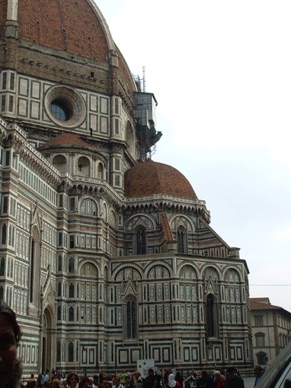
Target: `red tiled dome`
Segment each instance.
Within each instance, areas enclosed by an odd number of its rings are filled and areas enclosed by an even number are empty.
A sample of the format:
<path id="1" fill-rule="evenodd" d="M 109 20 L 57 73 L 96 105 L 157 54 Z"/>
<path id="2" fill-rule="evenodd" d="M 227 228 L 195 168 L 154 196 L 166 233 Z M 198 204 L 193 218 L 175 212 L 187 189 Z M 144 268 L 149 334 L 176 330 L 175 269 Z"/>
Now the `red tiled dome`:
<path id="1" fill-rule="evenodd" d="M 86 149 L 90 147 L 91 146 L 76 135 L 72 133 L 64 132 L 54 138 L 48 142 L 40 146 L 40 150 L 42 150 L 59 147 L 69 147 L 67 148 L 76 147 L 81 147 Z"/>
<path id="2" fill-rule="evenodd" d="M 19 42 L 30 42 L 31 47 L 46 47 L 66 53 L 74 58 L 79 56 L 88 58 L 107 66 L 111 53 L 116 50 L 119 61 L 119 67 L 118 72 L 122 80 L 128 89 L 132 91 L 136 91 L 136 86 L 126 62 L 112 38 L 111 34 L 103 15 L 93 0 L 80 0 L 76 1 L 70 0 L 63 1 L 55 0 L 18 0 L 18 6 L 17 19 L 19 26 Z M 0 41 L 4 39 L 5 33 L 5 25 L 7 17 L 7 8 L 8 0 L 0 1 Z"/>
<path id="3" fill-rule="evenodd" d="M 130 197 L 136 197 L 151 196 L 157 194 L 163 194 L 186 199 L 197 200 L 197 196 L 188 180 L 185 177 L 185 176 L 176 169 L 168 165 L 156 162 L 149 159 L 145 162 L 141 162 L 125 172 L 125 196 Z"/>

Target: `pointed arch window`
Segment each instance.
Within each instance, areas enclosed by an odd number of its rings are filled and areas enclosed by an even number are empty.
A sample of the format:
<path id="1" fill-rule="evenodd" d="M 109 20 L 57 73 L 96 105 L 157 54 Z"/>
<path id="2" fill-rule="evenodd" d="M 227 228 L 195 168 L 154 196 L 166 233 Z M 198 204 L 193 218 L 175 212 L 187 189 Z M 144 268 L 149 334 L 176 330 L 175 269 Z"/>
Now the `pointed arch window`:
<path id="1" fill-rule="evenodd" d="M 141 226 L 136 231 L 136 254 L 139 255 L 146 254 L 147 252 L 146 234 L 146 230 L 145 228 Z"/>
<path id="2" fill-rule="evenodd" d="M 74 289 L 74 285 L 72 282 L 69 286 L 69 296 L 70 298 L 74 298 L 75 295 L 73 294 L 75 294 Z"/>
<path id="3" fill-rule="evenodd" d="M 60 320 L 62 319 L 62 309 L 60 305 L 59 305 L 57 309 L 57 319 Z"/>
<path id="4" fill-rule="evenodd" d="M 62 285 L 60 281 L 58 284 L 57 293 L 57 294 L 60 298 L 62 295 Z"/>
<path id="5" fill-rule="evenodd" d="M 38 270 L 37 263 L 39 262 L 40 254 L 40 235 L 38 229 L 35 227 L 33 230 L 32 238 L 31 239 L 30 260 L 30 302 L 35 304 L 37 306 L 39 294 L 38 296 L 39 285 L 39 281 L 40 281 L 38 274 Z"/>
<path id="6" fill-rule="evenodd" d="M 178 249 L 178 253 L 186 253 L 187 251 L 187 232 L 185 228 L 180 226 L 177 231 L 177 235 Z"/>
<path id="7" fill-rule="evenodd" d="M 72 342 L 69 342 L 68 347 L 68 360 L 69 362 L 73 362 L 74 360 L 74 346 Z"/>
<path id="8" fill-rule="evenodd" d="M 218 321 L 217 306 L 215 298 L 213 294 L 209 294 L 207 297 L 206 310 L 206 327 L 207 337 L 209 338 L 213 337 L 217 337 L 218 333 L 218 326 L 217 328 Z"/>
<path id="9" fill-rule="evenodd" d="M 69 321 L 74 321 L 74 308 L 71 306 L 69 309 Z"/>
<path id="10" fill-rule="evenodd" d="M 58 271 L 62 271 L 62 257 L 60 254 L 58 257 Z"/>
<path id="11" fill-rule="evenodd" d="M 125 334 L 126 332 L 126 339 L 130 340 L 138 338 L 137 337 L 137 305 L 135 297 L 131 297 L 126 300 L 126 328 Z"/>
<path id="12" fill-rule="evenodd" d="M 68 270 L 70 270 L 67 272 L 71 273 L 75 273 L 74 272 L 75 261 L 73 257 L 72 256 L 69 260 L 69 264 L 68 268 L 69 266 Z"/>
<path id="13" fill-rule="evenodd" d="M 3 257 L 1 257 L 0 262 L 0 276 L 4 276 L 5 272 L 5 258 Z"/>
<path id="14" fill-rule="evenodd" d="M 6 244 L 7 234 L 7 228 L 6 224 L 3 224 L 2 227 L 2 234 L 1 238 L 2 244 Z"/>

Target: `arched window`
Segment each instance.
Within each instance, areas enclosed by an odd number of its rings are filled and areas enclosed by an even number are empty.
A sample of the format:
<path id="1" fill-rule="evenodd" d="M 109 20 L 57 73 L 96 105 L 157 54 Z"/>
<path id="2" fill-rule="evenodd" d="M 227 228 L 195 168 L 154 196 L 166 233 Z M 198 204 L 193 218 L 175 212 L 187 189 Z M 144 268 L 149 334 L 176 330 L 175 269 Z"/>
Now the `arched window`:
<path id="1" fill-rule="evenodd" d="M 2 244 L 6 244 L 7 234 L 7 228 L 6 224 L 3 224 L 2 229 L 2 240 L 1 238 Z"/>
<path id="2" fill-rule="evenodd" d="M 218 331 L 217 323 L 218 323 L 217 307 L 215 298 L 213 294 L 209 294 L 207 297 L 206 310 L 206 327 L 207 337 L 217 337 Z"/>
<path id="3" fill-rule="evenodd" d="M 178 253 L 187 253 L 187 232 L 185 228 L 180 226 L 177 231 L 177 235 L 178 249 Z"/>
<path id="4" fill-rule="evenodd" d="M 60 254 L 58 257 L 58 271 L 62 271 L 62 257 Z"/>
<path id="5" fill-rule="evenodd" d="M 4 276 L 5 274 L 5 258 L 3 257 L 1 257 L 0 262 L 0 276 Z"/>
<path id="6" fill-rule="evenodd" d="M 78 161 L 78 175 L 85 177 L 89 177 L 90 175 L 90 163 L 88 158 L 84 157 L 80 157 Z"/>
<path id="7" fill-rule="evenodd" d="M 98 166 L 98 170 L 97 172 L 98 176 L 97 174 L 98 179 L 103 180 L 104 174 L 103 176 L 104 172 L 104 168 L 102 163 L 99 163 Z"/>
<path id="8" fill-rule="evenodd" d="M 69 321 L 74 321 L 74 308 L 71 306 L 69 309 Z"/>
<path id="9" fill-rule="evenodd" d="M 66 172 L 67 170 L 67 163 L 66 158 L 62 155 L 57 155 L 59 156 L 55 156 L 53 160 L 53 165 L 61 172 Z"/>
<path id="10" fill-rule="evenodd" d="M 57 320 L 61 320 L 62 319 L 62 315 L 61 317 L 62 313 L 62 309 L 60 305 L 59 305 L 57 309 Z"/>
<path id="11" fill-rule="evenodd" d="M 59 340 L 57 343 L 57 362 L 60 362 L 61 360 L 61 343 Z"/>
<path id="12" fill-rule="evenodd" d="M 74 285 L 72 282 L 69 286 L 69 296 L 70 298 L 74 298 Z"/>
<path id="13" fill-rule="evenodd" d="M 70 270 L 67 272 L 71 273 L 74 273 L 74 270 L 75 262 L 73 257 L 72 256 L 69 260 L 69 266 L 68 270 Z"/>
<path id="14" fill-rule="evenodd" d="M 146 236 L 146 229 L 143 227 L 139 227 L 136 231 L 136 254 L 138 255 L 145 254 L 147 253 Z"/>
<path id="15" fill-rule="evenodd" d="M 126 339 L 136 339 L 137 337 L 137 306 L 135 298 L 131 297 L 126 301 Z"/>
<path id="16" fill-rule="evenodd" d="M 61 297 L 62 295 L 62 285 L 60 281 L 58 284 L 57 293 L 58 297 Z"/>
<path id="17" fill-rule="evenodd" d="M 82 214 L 93 215 L 97 215 L 97 206 L 95 202 L 91 199 L 87 198 L 88 199 L 83 200 L 80 207 L 80 213 Z"/>
<path id="18" fill-rule="evenodd" d="M 68 347 L 68 362 L 73 362 L 74 360 L 74 346 L 72 342 L 69 342 Z"/>
<path id="19" fill-rule="evenodd" d="M 40 254 L 40 235 L 38 229 L 34 226 L 33 233 L 31 242 L 30 261 L 30 302 L 36 304 L 37 304 L 38 298 L 38 287 L 40 279 L 39 278 L 37 268 L 37 263 L 39 262 Z"/>

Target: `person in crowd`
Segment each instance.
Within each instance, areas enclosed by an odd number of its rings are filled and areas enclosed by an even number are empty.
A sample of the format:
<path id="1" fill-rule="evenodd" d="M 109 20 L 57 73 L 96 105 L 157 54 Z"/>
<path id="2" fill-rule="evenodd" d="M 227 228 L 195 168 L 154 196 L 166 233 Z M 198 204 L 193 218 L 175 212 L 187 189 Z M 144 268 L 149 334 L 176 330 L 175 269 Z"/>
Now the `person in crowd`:
<path id="1" fill-rule="evenodd" d="M 197 373 L 193 368 L 188 374 L 185 380 L 185 388 L 189 388 L 193 385 L 195 386 L 197 385 L 198 375 Z"/>
<path id="2" fill-rule="evenodd" d="M 258 385 L 257 384 L 260 380 L 263 375 L 265 370 L 259 365 L 255 365 L 254 368 L 255 381 L 254 386 Z"/>
<path id="3" fill-rule="evenodd" d="M 59 388 L 61 387 L 60 382 L 60 380 L 56 378 L 52 381 L 52 383 L 51 388 Z"/>
<path id="4" fill-rule="evenodd" d="M 169 368 L 165 370 L 164 377 L 164 383 L 165 387 L 168 387 L 168 377 L 172 372 L 173 371 Z"/>
<path id="5" fill-rule="evenodd" d="M 238 375 L 235 367 L 228 367 L 227 370 L 227 375 L 225 383 L 224 388 L 244 388 L 244 383 L 243 379 L 239 376 Z"/>
<path id="6" fill-rule="evenodd" d="M 109 378 L 105 375 L 102 373 L 100 373 L 99 376 L 99 385 L 98 383 L 99 388 L 111 388 L 111 383 L 109 382 Z"/>
<path id="7" fill-rule="evenodd" d="M 136 371 L 132 373 L 132 378 L 135 385 L 135 387 L 140 376 L 140 372 L 138 371 Z"/>
<path id="8" fill-rule="evenodd" d="M 212 379 L 206 370 L 203 370 L 201 373 L 201 375 L 199 379 L 198 377 L 197 383 L 197 387 L 200 388 L 212 388 L 213 381 Z"/>
<path id="9" fill-rule="evenodd" d="M 127 375 L 125 378 L 124 387 L 127 388 L 135 388 L 135 386 L 133 380 L 130 375 Z"/>
<path id="10" fill-rule="evenodd" d="M 137 379 L 136 386 L 136 388 L 143 388 L 143 382 L 141 377 L 140 375 Z"/>
<path id="11" fill-rule="evenodd" d="M 22 333 L 19 326 L 17 322 L 16 315 L 12 309 L 3 301 L 1 299 L 0 304 L 0 388 L 15 388 L 20 386 L 20 382 L 22 370 L 21 362 L 17 357 L 17 347 L 21 338 Z"/>
<path id="12" fill-rule="evenodd" d="M 37 388 L 37 382 L 35 378 L 34 374 L 31 374 L 31 375 L 28 381 L 27 380 L 26 388 Z"/>
<path id="13" fill-rule="evenodd" d="M 169 374 L 168 379 L 168 387 L 171 388 L 182 388 L 181 384 L 179 383 L 181 382 L 176 381 L 175 378 L 174 374 L 170 373 L 172 374 Z"/>
<path id="14" fill-rule="evenodd" d="M 114 376 L 113 380 L 112 381 L 112 388 L 123 388 L 123 386 L 120 381 L 120 377 L 118 376 Z"/>
<path id="15" fill-rule="evenodd" d="M 42 386 L 45 382 L 49 382 L 50 376 L 49 369 L 45 369 L 47 370 L 43 373 L 41 381 Z"/>
<path id="16" fill-rule="evenodd" d="M 176 382 L 177 382 L 179 383 L 181 387 L 183 387 L 183 383 L 184 379 L 181 373 L 182 372 L 177 371 L 175 377 Z"/>
<path id="17" fill-rule="evenodd" d="M 146 388 L 156 388 L 158 385 L 156 376 L 153 369 L 151 368 L 148 369 L 148 374 L 145 378 L 143 383 L 143 387 Z"/>
<path id="18" fill-rule="evenodd" d="M 27 382 L 26 387 L 27 388 L 37 388 L 37 384 L 36 380 L 31 380 Z"/>
<path id="19" fill-rule="evenodd" d="M 85 388 L 95 388 L 95 386 L 93 382 L 93 378 L 87 377 L 89 376 L 85 376 L 81 379 L 80 386 L 80 387 Z"/>
<path id="20" fill-rule="evenodd" d="M 77 374 L 73 373 L 69 373 L 66 380 L 67 380 L 67 386 L 71 388 L 75 388 L 79 387 L 79 378 Z"/>
<path id="21" fill-rule="evenodd" d="M 214 371 L 213 374 L 213 381 L 212 388 L 223 388 L 225 384 L 225 380 L 222 376 L 220 371 Z"/>

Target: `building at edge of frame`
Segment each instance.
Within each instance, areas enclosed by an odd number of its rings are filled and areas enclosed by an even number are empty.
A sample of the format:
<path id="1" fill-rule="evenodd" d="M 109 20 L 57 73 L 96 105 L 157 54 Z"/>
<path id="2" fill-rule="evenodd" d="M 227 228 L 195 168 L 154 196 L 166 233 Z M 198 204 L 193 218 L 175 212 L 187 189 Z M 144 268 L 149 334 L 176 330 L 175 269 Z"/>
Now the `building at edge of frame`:
<path id="1" fill-rule="evenodd" d="M 199 199 L 186 177 L 173 167 L 148 158 L 153 147 L 163 135 L 156 127 L 155 111 L 157 102 L 154 94 L 143 90 L 141 81 L 133 77 L 124 58 L 115 43 L 100 10 L 92 0 L 63 1 L 51 0 L 7 0 L 0 3 L 0 110 L 1 155 L 0 176 L 1 191 L 0 246 L 0 296 L 16 311 L 24 334 L 19 349 L 26 375 L 47 369 L 93 373 L 100 369 L 109 372 L 136 369 L 136 360 L 153 358 L 158 368 L 175 367 L 180 370 L 220 368 L 232 364 L 243 372 L 252 367 L 252 349 L 249 310 L 248 266 L 239 255 L 239 249 L 231 247 L 210 227 L 210 214 L 204 200 Z"/>

